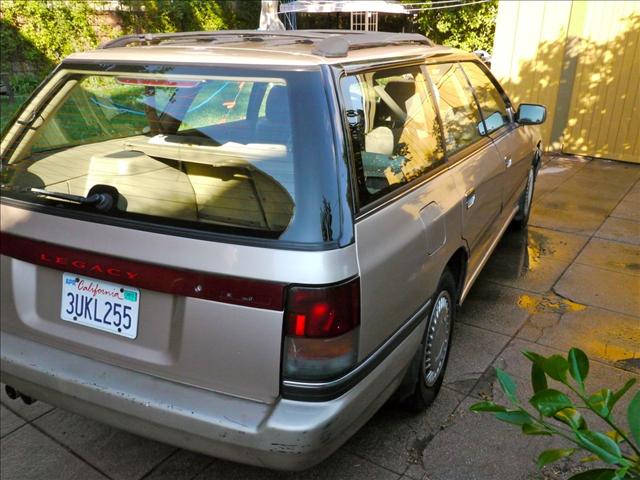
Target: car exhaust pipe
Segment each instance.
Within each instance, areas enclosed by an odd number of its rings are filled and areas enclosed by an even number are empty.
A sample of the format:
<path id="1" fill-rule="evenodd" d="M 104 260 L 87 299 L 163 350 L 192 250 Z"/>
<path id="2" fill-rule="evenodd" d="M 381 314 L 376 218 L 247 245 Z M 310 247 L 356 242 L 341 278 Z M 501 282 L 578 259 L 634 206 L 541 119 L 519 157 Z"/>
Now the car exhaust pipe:
<path id="1" fill-rule="evenodd" d="M 36 399 L 33 398 L 18 391 L 14 388 L 9 385 L 5 385 L 5 391 L 8 397 L 13 400 L 20 398 L 26 405 L 30 405 L 36 402 Z"/>
<path id="2" fill-rule="evenodd" d="M 19 392 L 12 387 L 8 385 L 5 386 L 5 391 L 8 397 L 13 400 L 17 399 L 20 395 Z"/>

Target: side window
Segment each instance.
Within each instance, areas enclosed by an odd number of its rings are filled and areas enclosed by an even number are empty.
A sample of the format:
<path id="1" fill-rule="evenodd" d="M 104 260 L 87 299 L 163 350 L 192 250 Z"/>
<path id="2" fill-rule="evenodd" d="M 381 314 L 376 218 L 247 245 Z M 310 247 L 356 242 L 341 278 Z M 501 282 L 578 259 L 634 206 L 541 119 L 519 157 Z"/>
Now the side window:
<path id="1" fill-rule="evenodd" d="M 445 142 L 449 154 L 456 152 L 480 139 L 484 130 L 484 126 L 470 87 L 459 65 L 454 63 L 428 65 L 427 69 L 435 88 L 440 112 L 445 132 Z"/>
<path id="2" fill-rule="evenodd" d="M 365 204 L 441 165 L 444 160 L 441 134 L 435 110 L 430 98 L 424 76 L 419 66 L 346 76 L 341 81 L 341 87 L 358 164 L 360 189 L 364 196 L 361 200 Z"/>
<path id="3" fill-rule="evenodd" d="M 482 69 L 476 64 L 472 62 L 463 62 L 462 66 L 475 92 L 485 123 L 488 133 L 492 132 L 509 123 L 510 120 L 507 111 L 506 105 L 502 96 L 493 83 Z"/>

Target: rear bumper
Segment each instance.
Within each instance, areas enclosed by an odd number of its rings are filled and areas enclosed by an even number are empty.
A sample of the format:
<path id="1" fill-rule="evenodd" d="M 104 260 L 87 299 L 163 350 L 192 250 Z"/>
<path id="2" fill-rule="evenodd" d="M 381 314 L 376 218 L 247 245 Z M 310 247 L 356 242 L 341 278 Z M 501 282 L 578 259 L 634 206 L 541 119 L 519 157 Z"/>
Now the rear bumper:
<path id="1" fill-rule="evenodd" d="M 301 470 L 320 462 L 331 454 L 368 420 L 393 392 L 402 379 L 405 368 L 417 349 L 422 328 L 415 328 L 380 364 L 355 386 L 338 398 L 324 402 L 308 402 L 280 399 L 273 404 L 265 404 L 188 386 L 92 360 L 3 332 L 0 342 L 2 381 L 28 395 L 127 431 L 191 450 L 234 461 L 281 470 Z"/>

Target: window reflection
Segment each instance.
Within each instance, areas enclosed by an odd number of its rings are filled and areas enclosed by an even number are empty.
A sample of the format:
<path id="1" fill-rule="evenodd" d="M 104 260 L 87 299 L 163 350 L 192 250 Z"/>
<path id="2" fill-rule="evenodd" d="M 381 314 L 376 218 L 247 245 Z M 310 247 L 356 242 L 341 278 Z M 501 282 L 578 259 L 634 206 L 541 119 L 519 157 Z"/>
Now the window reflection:
<path id="1" fill-rule="evenodd" d="M 470 62 L 463 62 L 462 65 L 473 88 L 485 121 L 487 132 L 488 133 L 498 129 L 504 125 L 508 124 L 510 120 L 507 112 L 506 105 L 502 96 L 483 70 L 477 64 Z"/>
<path id="2" fill-rule="evenodd" d="M 362 172 L 364 189 L 369 201 L 432 170 L 442 163 L 444 156 L 440 129 L 424 76 L 418 66 L 399 69 L 387 70 L 350 76 L 342 79 L 343 96 L 347 103 L 347 116 L 352 129 L 357 156 Z"/>
<path id="3" fill-rule="evenodd" d="M 445 142 L 449 154 L 456 152 L 478 140 L 481 136 L 482 120 L 478 111 L 475 100 L 464 75 L 458 64 L 452 63 L 428 65 L 428 71 L 438 95 L 438 104 L 445 132 Z"/>

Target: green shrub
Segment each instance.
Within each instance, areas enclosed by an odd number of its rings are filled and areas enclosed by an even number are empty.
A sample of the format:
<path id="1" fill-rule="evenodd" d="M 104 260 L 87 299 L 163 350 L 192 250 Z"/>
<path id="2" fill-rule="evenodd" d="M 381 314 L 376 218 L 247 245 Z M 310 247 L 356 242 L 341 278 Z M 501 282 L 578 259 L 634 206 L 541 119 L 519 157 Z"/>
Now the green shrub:
<path id="1" fill-rule="evenodd" d="M 492 52 L 495 29 L 495 23 L 498 7 L 498 0 L 491 0 L 483 3 L 477 3 L 457 8 L 445 8 L 429 10 L 418 12 L 417 23 L 420 31 L 436 43 L 470 51 L 481 49 Z M 470 3 L 474 0 L 466 0 Z"/>
<path id="2" fill-rule="evenodd" d="M 570 480 L 609 480 L 640 479 L 640 391 L 636 392 L 628 408 L 627 416 L 631 434 L 616 425 L 613 415 L 614 407 L 636 382 L 634 377 L 617 391 L 607 388 L 588 394 L 585 384 L 589 370 L 589 362 L 585 353 L 575 347 L 569 351 L 567 358 L 557 355 L 546 357 L 533 352 L 523 352 L 532 363 L 531 379 L 534 395 L 528 400 L 534 411 L 527 410 L 517 397 L 515 383 L 509 375 L 500 369 L 495 369 L 500 387 L 512 405 L 505 406 L 489 401 L 478 402 L 469 408 L 476 412 L 491 412 L 501 421 L 519 426 L 524 435 L 537 435 L 560 436 L 574 445 L 569 448 L 545 450 L 538 456 L 537 463 L 539 468 L 582 451 L 590 453 L 580 461 L 587 462 L 600 460 L 610 466 L 606 468 L 595 468 L 572 476 Z M 589 428 L 581 411 L 590 411 L 609 425 L 612 430 L 604 433 Z M 553 380 L 562 385 L 580 400 L 577 404 L 566 394 L 549 386 L 549 380 Z"/>
<path id="3" fill-rule="evenodd" d="M 102 2 L 66 0 L 49 1 L 45 0 L 1 0 L 0 8 L 0 71 L 14 75 L 11 82 L 16 92 L 31 91 L 55 65 L 71 53 L 95 48 L 101 40 L 118 37 L 123 34 L 146 32 L 150 33 L 188 31 L 215 30 L 233 28 L 257 28 L 260 11 L 260 0 L 243 0 L 237 13 L 232 10 L 233 2 L 226 0 L 120 0 L 116 14 L 119 18 L 119 27 L 111 26 L 101 21 L 96 9 Z"/>

